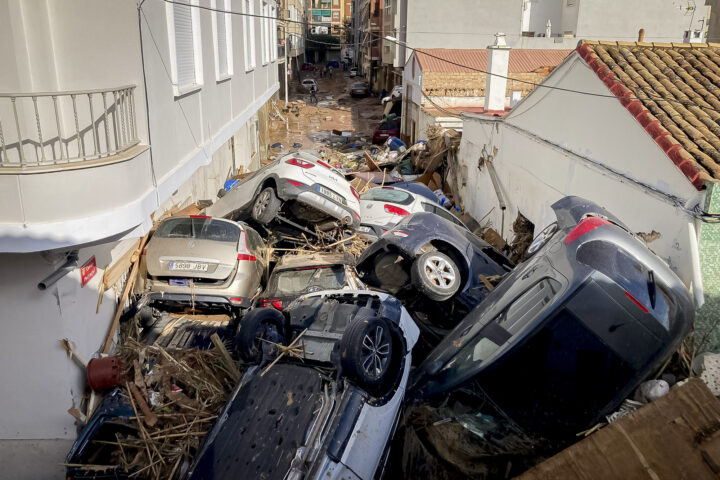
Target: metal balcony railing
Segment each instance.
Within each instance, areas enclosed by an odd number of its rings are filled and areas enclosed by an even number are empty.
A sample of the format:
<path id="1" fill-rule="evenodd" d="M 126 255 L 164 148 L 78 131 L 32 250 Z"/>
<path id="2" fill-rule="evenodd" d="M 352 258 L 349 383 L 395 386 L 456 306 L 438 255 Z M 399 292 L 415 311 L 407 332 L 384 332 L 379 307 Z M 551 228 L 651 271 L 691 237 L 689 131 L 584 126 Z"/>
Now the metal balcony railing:
<path id="1" fill-rule="evenodd" d="M 134 96 L 135 85 L 115 88 L 77 91 L 0 94 L 0 174 L 3 167 L 10 168 L 76 164 L 100 159 L 122 153 L 138 143 Z"/>

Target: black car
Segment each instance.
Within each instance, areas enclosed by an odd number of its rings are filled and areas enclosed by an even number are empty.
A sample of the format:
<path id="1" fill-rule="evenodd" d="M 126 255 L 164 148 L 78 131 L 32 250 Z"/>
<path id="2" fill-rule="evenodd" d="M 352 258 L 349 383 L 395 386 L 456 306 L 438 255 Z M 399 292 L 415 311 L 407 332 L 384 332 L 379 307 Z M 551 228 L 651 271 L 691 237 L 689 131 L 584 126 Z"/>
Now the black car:
<path id="1" fill-rule="evenodd" d="M 543 230 L 529 248 L 530 259 L 518 266 L 430 353 L 413 373 L 408 391 L 409 398 L 447 400 L 447 393 L 462 387 L 476 393 L 478 412 L 492 404 L 515 424 L 532 435 L 547 438 L 571 438 L 611 412 L 643 381 L 658 371 L 664 361 L 678 348 L 693 324 L 694 310 L 688 289 L 665 263 L 613 215 L 596 204 L 578 197 L 566 197 L 552 205 L 558 220 Z"/>
<path id="2" fill-rule="evenodd" d="M 456 224 L 434 213 L 422 212 L 407 217 L 367 248 L 358 261 L 358 270 L 364 282 L 399 295 L 404 290 L 418 291 L 431 300 L 439 302 L 455 297 L 470 310 L 481 301 L 488 292 L 487 278 L 502 276 L 508 273 L 515 265 L 496 249 L 472 233 L 459 220 Z"/>

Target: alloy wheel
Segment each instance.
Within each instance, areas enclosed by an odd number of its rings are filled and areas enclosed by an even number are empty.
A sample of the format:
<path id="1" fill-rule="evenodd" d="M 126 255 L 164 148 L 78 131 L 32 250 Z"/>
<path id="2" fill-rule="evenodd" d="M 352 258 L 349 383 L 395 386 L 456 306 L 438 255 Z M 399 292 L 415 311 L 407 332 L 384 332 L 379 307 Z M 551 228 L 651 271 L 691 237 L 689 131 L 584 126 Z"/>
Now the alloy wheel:
<path id="1" fill-rule="evenodd" d="M 386 370 L 390 354 L 390 340 L 385 329 L 381 326 L 377 326 L 375 329 L 367 333 L 363 338 L 362 351 L 362 366 L 367 375 L 373 378 L 380 378 Z"/>
<path id="2" fill-rule="evenodd" d="M 426 260 L 423 266 L 423 271 L 430 282 L 434 285 L 440 288 L 447 289 L 452 287 L 456 280 L 456 275 L 455 270 L 451 264 L 444 259 L 438 256 L 429 256 Z"/>

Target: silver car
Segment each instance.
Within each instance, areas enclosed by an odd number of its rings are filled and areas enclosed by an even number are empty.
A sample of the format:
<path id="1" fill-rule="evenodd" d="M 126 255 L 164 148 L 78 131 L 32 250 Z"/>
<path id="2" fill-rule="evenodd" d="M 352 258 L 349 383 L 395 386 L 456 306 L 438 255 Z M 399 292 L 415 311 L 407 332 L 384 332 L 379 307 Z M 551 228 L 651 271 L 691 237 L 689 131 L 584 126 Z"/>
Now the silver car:
<path id="1" fill-rule="evenodd" d="M 250 308 L 251 298 L 261 291 L 261 284 L 266 268 L 265 246 L 259 234 L 244 223 L 204 216 L 171 217 L 162 221 L 148 243 L 141 261 L 139 280 L 136 286 L 136 293 L 144 296 L 149 306 L 180 307 L 192 306 L 203 309 L 219 309 L 231 311 L 239 307 Z M 152 314 L 146 310 L 140 313 Z"/>
<path id="2" fill-rule="evenodd" d="M 244 218 L 249 214 L 255 221 L 266 225 L 283 212 L 291 213 L 297 219 L 316 226 L 322 230 L 327 230 L 339 224 L 354 228 L 360 223 L 360 213 L 359 195 L 341 173 L 329 164 L 310 152 L 298 151 L 283 156 L 247 176 L 236 186 L 228 192 L 221 190 L 222 196 L 211 206 L 206 209 L 207 214 L 217 217 L 234 218 Z"/>

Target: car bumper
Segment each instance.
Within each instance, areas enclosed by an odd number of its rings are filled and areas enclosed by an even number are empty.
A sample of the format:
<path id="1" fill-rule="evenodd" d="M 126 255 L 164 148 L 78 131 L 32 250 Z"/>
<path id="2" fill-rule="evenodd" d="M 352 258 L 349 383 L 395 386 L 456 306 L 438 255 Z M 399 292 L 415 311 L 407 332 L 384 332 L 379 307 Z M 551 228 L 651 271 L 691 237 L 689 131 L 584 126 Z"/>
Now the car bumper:
<path id="1" fill-rule="evenodd" d="M 318 184 L 298 186 L 291 185 L 285 182 L 285 186 L 277 193 L 285 200 L 296 200 L 341 221 L 343 224 L 355 229 L 359 226 L 360 222 L 359 213 L 354 211 L 348 206 L 327 197 L 318 192 Z"/>
<path id="2" fill-rule="evenodd" d="M 219 294 L 198 294 L 178 293 L 154 292 L 145 295 L 150 305 L 154 303 L 178 303 L 191 305 L 194 304 L 206 304 L 225 305 L 234 307 L 249 308 L 251 305 L 251 298 L 246 296 L 234 296 Z"/>

